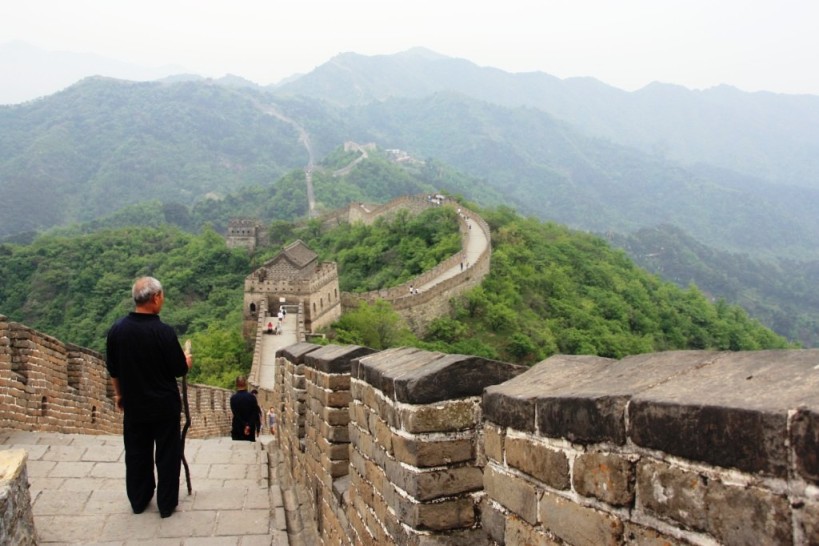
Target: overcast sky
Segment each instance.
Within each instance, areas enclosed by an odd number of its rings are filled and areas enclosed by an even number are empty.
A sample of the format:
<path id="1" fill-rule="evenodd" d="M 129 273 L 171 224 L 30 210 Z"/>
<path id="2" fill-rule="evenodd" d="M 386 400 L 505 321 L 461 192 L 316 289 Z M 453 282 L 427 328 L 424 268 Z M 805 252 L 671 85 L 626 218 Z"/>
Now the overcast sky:
<path id="1" fill-rule="evenodd" d="M 417 46 L 511 72 L 540 71 L 559 77 L 590 76 L 621 89 L 634 90 L 654 81 L 678 84 L 696 90 L 724 83 L 749 91 L 765 90 L 783 93 L 819 93 L 819 0 L 509 0 L 499 1 L 411 0 L 251 0 L 6 0 L 0 8 L 0 43 L 19 40 L 47 50 L 96 54 L 149 67 L 176 65 L 203 76 L 218 77 L 230 72 L 261 84 L 275 83 L 295 73 L 306 73 L 343 51 L 368 55 L 391 54 Z"/>

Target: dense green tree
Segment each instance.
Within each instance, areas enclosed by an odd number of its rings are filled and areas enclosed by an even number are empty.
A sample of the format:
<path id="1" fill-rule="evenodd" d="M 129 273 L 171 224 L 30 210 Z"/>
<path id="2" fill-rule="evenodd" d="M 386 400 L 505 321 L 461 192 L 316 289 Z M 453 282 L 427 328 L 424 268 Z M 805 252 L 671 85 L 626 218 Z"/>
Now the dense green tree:
<path id="1" fill-rule="evenodd" d="M 416 340 L 403 320 L 385 300 L 379 300 L 372 304 L 361 302 L 357 308 L 344 314 L 335 324 L 333 328 L 333 336 L 337 342 L 342 343 L 363 345 L 378 350 L 382 350 L 390 347 L 416 344 Z"/>

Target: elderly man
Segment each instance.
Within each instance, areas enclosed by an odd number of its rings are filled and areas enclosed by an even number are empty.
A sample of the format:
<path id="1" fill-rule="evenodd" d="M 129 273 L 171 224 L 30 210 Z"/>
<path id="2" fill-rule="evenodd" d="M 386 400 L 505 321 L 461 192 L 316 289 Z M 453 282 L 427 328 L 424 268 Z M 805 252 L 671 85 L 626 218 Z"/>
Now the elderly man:
<path id="1" fill-rule="evenodd" d="M 161 283 L 153 277 L 142 277 L 135 282 L 131 291 L 136 309 L 114 323 L 107 335 L 106 348 L 106 363 L 114 387 L 116 405 L 124 412 L 123 423 L 127 494 L 134 513 L 142 513 L 150 502 L 156 489 L 158 507 L 162 518 L 170 517 L 178 504 L 179 479 L 181 463 L 180 419 L 181 401 L 176 379 L 188 373 L 193 357 L 185 354 L 173 329 L 161 321 L 159 317 L 165 298 Z M 156 465 L 156 481 L 153 475 Z"/>

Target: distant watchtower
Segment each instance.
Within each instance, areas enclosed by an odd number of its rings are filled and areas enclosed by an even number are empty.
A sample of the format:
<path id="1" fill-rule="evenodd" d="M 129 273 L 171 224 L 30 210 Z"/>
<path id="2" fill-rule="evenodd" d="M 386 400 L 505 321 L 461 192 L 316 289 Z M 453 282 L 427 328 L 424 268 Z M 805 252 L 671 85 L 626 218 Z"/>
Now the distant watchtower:
<path id="1" fill-rule="evenodd" d="M 318 262 L 318 255 L 299 239 L 283 249 L 280 253 L 246 277 L 244 292 L 244 318 L 246 335 L 253 335 L 258 317 L 259 302 L 264 299 L 271 315 L 276 314 L 281 305 L 303 304 L 305 332 L 311 332 L 329 325 L 341 316 L 341 306 L 337 267 L 335 262 Z"/>
<path id="2" fill-rule="evenodd" d="M 252 253 L 261 242 L 263 238 L 263 227 L 261 223 L 256 220 L 236 218 L 229 221 L 226 240 L 226 244 L 228 248 L 246 248 Z"/>

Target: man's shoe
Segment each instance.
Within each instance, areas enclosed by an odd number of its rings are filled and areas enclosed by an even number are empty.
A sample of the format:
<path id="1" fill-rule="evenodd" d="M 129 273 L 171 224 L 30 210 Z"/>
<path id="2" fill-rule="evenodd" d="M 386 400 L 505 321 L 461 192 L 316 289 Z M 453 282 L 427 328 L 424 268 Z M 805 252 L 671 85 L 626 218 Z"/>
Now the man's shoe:
<path id="1" fill-rule="evenodd" d="M 171 516 L 174 512 L 176 508 L 171 508 L 173 509 L 160 511 L 160 514 L 161 518 L 167 518 Z"/>

